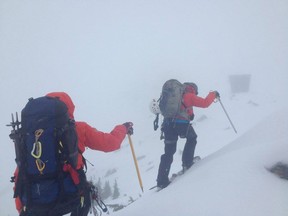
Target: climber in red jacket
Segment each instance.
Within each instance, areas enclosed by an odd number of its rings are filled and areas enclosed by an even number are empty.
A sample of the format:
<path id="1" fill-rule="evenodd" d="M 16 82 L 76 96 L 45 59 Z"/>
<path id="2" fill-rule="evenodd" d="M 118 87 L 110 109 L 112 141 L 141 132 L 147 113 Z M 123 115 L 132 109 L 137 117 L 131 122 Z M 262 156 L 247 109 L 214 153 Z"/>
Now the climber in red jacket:
<path id="1" fill-rule="evenodd" d="M 77 181 L 81 181 L 85 185 L 87 181 L 85 173 L 83 170 L 85 163 L 84 159 L 82 155 L 87 147 L 91 149 L 105 152 L 109 152 L 114 151 L 120 148 L 122 142 L 127 134 L 132 135 L 133 133 L 133 122 L 127 122 L 123 124 L 118 125 L 109 133 L 105 133 L 94 128 L 85 122 L 75 121 L 75 123 L 78 141 L 78 161 L 76 171 L 69 167 L 65 167 L 72 176 L 73 180 Z M 90 197 L 90 191 L 87 184 L 87 190 L 83 192 L 84 194 L 84 205 L 82 202 L 82 206 L 77 207 L 71 214 L 71 216 L 84 216 L 88 215 L 90 208 L 91 204 Z M 46 96 L 59 98 L 63 102 L 65 103 L 68 109 L 68 114 L 70 118 L 74 120 L 74 111 L 75 107 L 70 97 L 67 93 L 63 92 L 53 92 L 46 95 Z M 17 209 L 21 216 L 22 216 L 21 212 L 23 212 L 23 207 L 20 198 L 16 197 L 15 201 Z M 18 172 L 17 168 L 14 174 L 16 183 L 17 182 Z"/>
<path id="2" fill-rule="evenodd" d="M 220 98 L 219 92 L 215 91 L 211 92 L 204 98 L 198 96 L 198 88 L 196 84 L 187 82 L 183 84 L 186 86 L 182 98 L 182 105 L 180 109 L 179 114 L 174 118 L 164 118 L 161 131 L 164 133 L 164 153 L 161 158 L 158 171 L 157 182 L 157 186 L 160 190 L 166 187 L 170 184 L 169 178 L 168 178 L 171 165 L 173 161 L 173 155 L 175 154 L 177 145 L 178 137 L 182 138 L 186 138 L 186 141 L 182 155 L 182 160 L 183 172 L 190 168 L 193 164 L 194 153 L 197 141 L 197 135 L 190 123 L 194 117 L 193 107 L 206 108 L 210 106 L 215 99 Z"/>

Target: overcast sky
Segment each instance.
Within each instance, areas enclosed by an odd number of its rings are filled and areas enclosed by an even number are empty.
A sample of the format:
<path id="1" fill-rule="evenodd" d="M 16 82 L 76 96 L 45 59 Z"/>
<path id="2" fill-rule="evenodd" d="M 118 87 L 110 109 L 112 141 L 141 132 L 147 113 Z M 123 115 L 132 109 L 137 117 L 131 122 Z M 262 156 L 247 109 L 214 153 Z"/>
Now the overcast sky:
<path id="1" fill-rule="evenodd" d="M 190 1 L 186 0 L 174 1 L 160 0 L 156 1 L 108 0 L 103 1 L 95 0 L 60 0 L 45 1 L 28 0 L 24 1 L 14 0 L 0 0 L 0 35 L 1 97 L 7 97 L 7 92 L 1 89 L 22 89 L 17 93 L 24 101 L 27 97 L 41 95 L 48 91 L 63 90 L 69 91 L 80 104 L 94 95 L 98 99 L 103 95 L 115 99 L 114 89 L 120 89 L 120 93 L 133 90 L 137 87 L 147 93 L 152 86 L 158 89 L 167 78 L 174 77 L 184 81 L 189 80 L 198 82 L 200 86 L 207 85 L 206 89 L 221 88 L 222 80 L 230 74 L 241 73 L 247 73 L 254 74 L 254 79 L 259 78 L 271 81 L 280 80 L 275 74 L 280 74 L 287 80 L 288 32 L 287 17 L 288 5 L 287 1 L 274 1 L 264 0 L 254 1 L 244 0 L 230 1 L 226 0 L 212 1 Z"/>
<path id="2" fill-rule="evenodd" d="M 136 121 L 147 116 L 149 111 L 148 106 L 151 99 L 159 96 L 161 87 L 164 81 L 170 78 L 176 78 L 183 82 L 188 81 L 197 82 L 201 96 L 205 96 L 209 90 L 217 90 L 224 96 L 229 96 L 228 76 L 232 74 L 252 74 L 251 89 L 255 92 L 262 92 L 268 96 L 286 99 L 288 90 L 288 1 L 276 0 L 220 0 L 216 1 L 172 0 L 14 0 L 0 0 L 0 97 L 1 101 L 0 134 L 2 146 L 10 146 L 6 150 L 8 157 L 14 158 L 13 146 L 8 136 L 10 130 L 5 126 L 10 120 L 10 112 L 21 111 L 29 97 L 37 97 L 52 91 L 65 91 L 70 94 L 76 105 L 75 117 L 90 123 L 99 129 L 109 131 L 117 124 L 130 120 Z M 13 159 L 1 158 L 0 178 L 2 187 L 14 166 L 7 166 L 7 162 L 12 165 Z"/>

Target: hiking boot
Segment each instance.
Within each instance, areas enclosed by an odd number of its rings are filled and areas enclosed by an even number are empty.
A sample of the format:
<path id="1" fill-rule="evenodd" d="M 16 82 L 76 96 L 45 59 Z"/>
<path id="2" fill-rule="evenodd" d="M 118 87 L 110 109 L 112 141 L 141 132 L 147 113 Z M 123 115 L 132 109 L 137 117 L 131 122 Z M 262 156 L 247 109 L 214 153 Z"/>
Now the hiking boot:
<path id="1" fill-rule="evenodd" d="M 286 179 L 288 180 L 288 165 L 286 164 L 284 164 L 280 162 L 277 163 L 277 164 L 273 166 L 270 170 L 271 172 L 277 175 L 281 178 Z"/>
<path id="2" fill-rule="evenodd" d="M 164 183 L 157 183 L 157 188 L 160 190 L 167 187 L 171 182 L 169 181 L 163 184 Z"/>
<path id="3" fill-rule="evenodd" d="M 184 174 L 187 170 L 191 168 L 192 165 L 188 166 L 183 166 L 182 169 L 182 174 Z"/>
<path id="4" fill-rule="evenodd" d="M 201 156 L 196 156 L 193 158 L 193 162 L 188 164 L 183 164 L 182 162 L 182 169 L 181 174 L 183 174 L 189 169 L 197 162 L 202 159 L 199 157 Z"/>
<path id="5" fill-rule="evenodd" d="M 190 167 L 183 166 L 182 171 L 183 175 Z"/>

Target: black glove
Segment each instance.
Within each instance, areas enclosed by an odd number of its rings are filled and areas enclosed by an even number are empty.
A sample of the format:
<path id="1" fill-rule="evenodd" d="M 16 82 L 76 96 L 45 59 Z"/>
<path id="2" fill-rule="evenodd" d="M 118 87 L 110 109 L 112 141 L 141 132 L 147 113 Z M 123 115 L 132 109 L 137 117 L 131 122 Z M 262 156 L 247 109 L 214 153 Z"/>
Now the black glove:
<path id="1" fill-rule="evenodd" d="M 217 99 L 220 98 L 220 95 L 218 91 L 214 91 L 215 95 L 216 100 Z"/>
<path id="2" fill-rule="evenodd" d="M 195 115 L 193 114 L 189 117 L 190 121 L 194 120 Z"/>
<path id="3" fill-rule="evenodd" d="M 126 128 L 127 132 L 127 134 L 132 135 L 133 133 L 133 123 L 131 122 L 127 122 L 123 124 Z"/>

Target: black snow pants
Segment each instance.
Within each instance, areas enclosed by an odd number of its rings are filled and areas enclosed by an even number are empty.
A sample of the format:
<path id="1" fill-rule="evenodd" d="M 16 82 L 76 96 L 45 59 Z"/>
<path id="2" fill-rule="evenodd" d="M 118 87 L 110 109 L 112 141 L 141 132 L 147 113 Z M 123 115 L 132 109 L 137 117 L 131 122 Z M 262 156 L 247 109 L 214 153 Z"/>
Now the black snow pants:
<path id="1" fill-rule="evenodd" d="M 173 156 L 176 151 L 177 145 L 178 137 L 182 138 L 186 138 L 186 141 L 182 155 L 182 166 L 188 168 L 192 166 L 196 144 L 197 144 L 197 135 L 194 130 L 190 123 L 177 123 L 170 120 L 164 120 L 162 127 L 162 131 L 164 132 L 164 153 L 161 157 L 160 163 L 158 171 L 157 181 L 157 185 L 166 187 L 169 183 L 169 174 L 171 165 L 173 161 Z"/>

